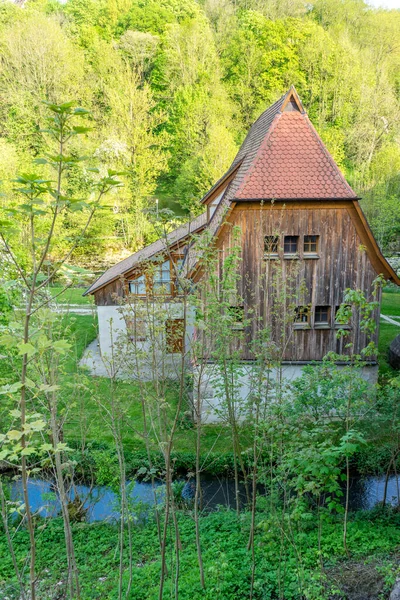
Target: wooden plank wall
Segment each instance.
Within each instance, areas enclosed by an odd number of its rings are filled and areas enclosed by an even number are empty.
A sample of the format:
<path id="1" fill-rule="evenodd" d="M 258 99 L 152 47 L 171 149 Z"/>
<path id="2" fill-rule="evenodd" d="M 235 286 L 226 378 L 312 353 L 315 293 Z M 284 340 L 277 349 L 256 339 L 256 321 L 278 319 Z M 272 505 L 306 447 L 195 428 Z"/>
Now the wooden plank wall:
<path id="1" fill-rule="evenodd" d="M 218 246 L 221 255 L 220 266 L 232 243 L 232 230 L 234 226 L 240 227 L 242 253 L 240 294 L 244 299 L 245 309 L 253 308 L 255 316 L 247 333 L 247 343 L 243 353 L 243 359 L 251 359 L 250 344 L 261 324 L 271 327 L 272 337 L 281 346 L 283 361 L 303 361 L 320 360 L 330 351 L 345 353 L 344 346 L 351 340 L 354 344 L 354 352 L 359 353 L 367 344 L 366 336 L 359 330 L 359 315 L 354 311 L 350 336 L 344 341 L 339 341 L 336 336 L 337 330 L 333 325 L 335 309 L 343 300 L 343 294 L 346 288 L 363 290 L 370 299 L 373 281 L 377 275 L 362 244 L 350 215 L 351 204 L 344 201 L 331 204 L 321 202 L 281 203 L 262 205 L 258 203 L 238 203 L 228 217 L 228 224 L 224 225 L 219 237 Z M 319 235 L 319 259 L 291 259 L 267 260 L 264 256 L 264 236 L 269 235 L 280 235 L 280 244 L 282 253 L 284 235 L 300 235 L 299 245 L 302 251 L 302 236 L 309 234 Z M 293 325 L 283 324 L 291 312 L 289 305 L 330 305 L 332 328 L 326 329 L 293 330 Z M 278 299 L 286 295 L 285 305 Z"/>
<path id="2" fill-rule="evenodd" d="M 96 291 L 94 295 L 95 299 L 95 304 L 99 306 L 114 306 L 119 303 L 115 300 L 115 295 L 116 295 L 122 298 L 125 294 L 124 286 L 120 277 L 114 281 Z"/>

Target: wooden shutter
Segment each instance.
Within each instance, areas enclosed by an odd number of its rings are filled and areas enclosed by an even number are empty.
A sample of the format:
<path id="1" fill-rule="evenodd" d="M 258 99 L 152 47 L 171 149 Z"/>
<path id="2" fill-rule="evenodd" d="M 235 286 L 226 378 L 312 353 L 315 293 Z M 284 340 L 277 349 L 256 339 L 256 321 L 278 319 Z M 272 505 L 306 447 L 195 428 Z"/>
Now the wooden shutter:
<path id="1" fill-rule="evenodd" d="M 184 346 L 184 319 L 168 319 L 166 322 L 166 344 L 168 353 L 182 353 Z"/>

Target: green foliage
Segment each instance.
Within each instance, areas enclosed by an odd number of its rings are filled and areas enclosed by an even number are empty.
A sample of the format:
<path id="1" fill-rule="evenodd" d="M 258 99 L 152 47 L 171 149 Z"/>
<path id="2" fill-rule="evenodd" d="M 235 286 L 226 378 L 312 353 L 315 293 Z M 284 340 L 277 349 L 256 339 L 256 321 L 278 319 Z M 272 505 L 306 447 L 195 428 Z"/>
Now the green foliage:
<path id="1" fill-rule="evenodd" d="M 114 191 L 103 210 L 97 213 L 85 239 L 71 257 L 76 264 L 100 267 L 155 239 L 156 234 L 145 213 L 160 194 L 174 207 L 174 200 L 193 213 L 200 212 L 199 198 L 228 168 L 239 143 L 255 118 L 293 84 L 297 86 L 311 118 L 333 156 L 349 177 L 384 252 L 398 252 L 399 154 L 397 141 L 399 134 L 397 87 L 400 75 L 400 55 L 394 40 L 399 36 L 400 18 L 396 11 L 374 10 L 361 1 L 323 0 L 310 7 L 303 2 L 226 1 L 206 2 L 165 0 L 104 0 L 94 1 L 70 0 L 64 4 L 46 0 L 27 3 L 23 11 L 14 5 L 1 5 L 0 47 L 3 61 L 0 70 L 0 176 L 8 207 L 16 198 L 10 180 L 17 171 L 30 172 L 30 160 L 43 150 L 47 141 L 39 126 L 45 110 L 42 100 L 58 103 L 74 97 L 90 109 L 97 127 L 94 135 L 74 141 L 71 156 L 87 155 L 101 160 L 102 168 L 124 169 L 125 189 Z M 91 175 L 82 164 L 71 164 L 66 178 L 69 196 L 79 198 L 83 196 Z M 58 257 L 66 247 L 67 238 L 78 231 L 83 216 L 78 212 L 69 214 L 60 225 L 53 259 Z"/>
<path id="2" fill-rule="evenodd" d="M 280 592 L 289 600 L 317 600 L 328 597 L 331 590 L 337 586 L 337 573 L 331 569 L 344 559 L 341 541 L 341 524 L 333 520 L 324 524 L 320 542 L 321 554 L 318 549 L 318 525 L 312 521 L 299 528 L 294 528 L 289 542 L 281 539 L 279 529 L 271 529 L 271 518 L 267 513 L 257 514 L 257 525 L 260 542 L 256 547 L 256 581 L 254 598 L 258 600 L 276 598 Z M 201 591 L 196 571 L 197 559 L 193 523 L 190 516 L 179 515 L 180 536 L 184 550 L 181 555 L 181 575 L 179 589 L 181 599 L 199 598 L 229 600 L 247 596 L 251 569 L 250 556 L 245 547 L 250 514 L 244 514 L 240 521 L 231 511 L 219 511 L 202 518 L 200 525 L 204 548 L 204 560 L 207 583 L 206 591 Z M 116 597 L 119 559 L 115 552 L 118 536 L 117 526 L 104 524 L 73 524 L 73 530 L 77 560 L 80 572 L 82 600 Z M 349 548 L 353 562 L 370 562 L 370 571 L 375 573 L 376 561 L 388 582 L 392 581 L 397 562 L 391 558 L 391 553 L 400 543 L 398 514 L 375 512 L 358 515 L 349 525 Z M 142 528 L 136 528 L 132 538 L 134 562 L 134 583 L 130 598 L 148 600 L 157 598 L 160 563 L 158 556 L 158 540 L 155 525 L 151 520 Z M 63 527 L 58 519 L 44 524 L 38 543 L 38 592 L 41 598 L 51 598 L 63 577 L 66 567 L 63 549 Z M 0 541 L 0 592 L 13 598 L 12 563 L 4 537 Z M 17 559 L 23 561 L 27 540 L 27 533 L 21 529 L 14 534 Z M 172 557 L 173 539 L 168 535 L 168 556 Z M 325 567 L 322 572 L 318 566 L 321 556 Z M 284 570 L 279 567 L 283 559 L 286 566 Z M 125 550 L 125 561 L 129 560 Z"/>

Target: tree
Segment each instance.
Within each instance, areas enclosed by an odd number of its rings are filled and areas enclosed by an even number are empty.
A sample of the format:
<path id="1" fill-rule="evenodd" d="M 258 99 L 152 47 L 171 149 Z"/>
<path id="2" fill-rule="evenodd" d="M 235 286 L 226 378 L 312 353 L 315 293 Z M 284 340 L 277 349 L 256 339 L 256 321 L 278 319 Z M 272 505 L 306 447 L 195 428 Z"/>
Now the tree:
<path id="1" fill-rule="evenodd" d="M 68 500 L 65 487 L 62 459 L 66 446 L 62 441 L 62 432 L 59 421 L 58 382 L 57 376 L 59 361 L 69 348 L 69 343 L 62 339 L 54 339 L 53 327 L 56 316 L 46 309 L 51 299 L 44 294 L 46 285 L 58 274 L 68 260 L 77 244 L 85 235 L 94 214 L 105 194 L 120 184 L 112 172 L 103 178 L 93 182 L 92 191 L 96 196 L 86 201 L 66 196 L 63 189 L 65 172 L 80 159 L 66 154 L 66 148 L 71 139 L 88 131 L 87 127 L 74 123 L 88 114 L 87 110 L 77 107 L 73 101 L 61 105 L 46 103 L 50 114 L 45 132 L 55 147 L 44 158 L 36 159 L 36 163 L 55 175 L 55 182 L 36 172 L 18 175 L 17 181 L 17 192 L 23 199 L 13 207 L 6 207 L 2 212 L 0 223 L 0 238 L 15 267 L 21 286 L 23 307 L 21 318 L 9 324 L 0 342 L 12 353 L 18 354 L 20 358 L 17 371 L 18 379 L 2 388 L 1 393 L 10 397 L 16 403 L 11 413 L 14 423 L 13 427 L 1 435 L 2 448 L 1 458 L 17 463 L 21 473 L 24 501 L 24 517 L 30 540 L 30 563 L 29 586 L 31 599 L 36 600 L 36 549 L 35 528 L 27 487 L 30 470 L 27 458 L 36 452 L 48 454 L 53 465 L 62 511 L 68 567 L 68 592 L 70 598 L 80 598 L 79 581 L 68 508 Z M 63 257 L 45 273 L 49 255 L 53 249 L 56 225 L 61 215 L 70 210 L 86 211 L 86 223 Z M 9 236 L 11 229 L 17 225 L 26 230 L 25 245 L 26 261 L 20 261 Z M 41 444 L 40 435 L 46 428 L 47 422 L 50 430 L 50 440 Z M 37 412 L 38 404 L 42 410 Z"/>

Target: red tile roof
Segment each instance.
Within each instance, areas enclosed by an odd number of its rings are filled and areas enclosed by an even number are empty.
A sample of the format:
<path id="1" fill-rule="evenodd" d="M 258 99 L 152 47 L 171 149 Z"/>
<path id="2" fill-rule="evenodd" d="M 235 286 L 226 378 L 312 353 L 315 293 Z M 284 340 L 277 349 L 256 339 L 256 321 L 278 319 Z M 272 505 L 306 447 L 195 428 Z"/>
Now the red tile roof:
<path id="1" fill-rule="evenodd" d="M 345 180 L 305 113 L 297 110 L 288 112 L 280 112 L 276 114 L 251 163 L 234 197 L 239 200 L 266 199 L 343 199 L 356 198 L 356 195 Z"/>

